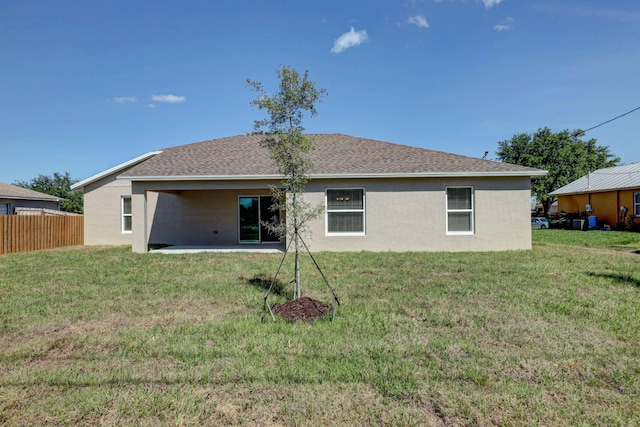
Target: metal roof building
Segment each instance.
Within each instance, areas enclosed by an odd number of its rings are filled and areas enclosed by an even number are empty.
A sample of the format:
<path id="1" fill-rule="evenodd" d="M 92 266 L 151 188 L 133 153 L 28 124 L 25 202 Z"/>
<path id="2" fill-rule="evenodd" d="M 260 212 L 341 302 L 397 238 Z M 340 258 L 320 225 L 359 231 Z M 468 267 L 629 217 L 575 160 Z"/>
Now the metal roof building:
<path id="1" fill-rule="evenodd" d="M 640 163 L 634 163 L 626 165 L 599 169 L 588 174 L 554 191 L 549 194 L 557 196 L 561 195 L 598 192 L 616 190 L 635 188 L 640 188 Z"/>

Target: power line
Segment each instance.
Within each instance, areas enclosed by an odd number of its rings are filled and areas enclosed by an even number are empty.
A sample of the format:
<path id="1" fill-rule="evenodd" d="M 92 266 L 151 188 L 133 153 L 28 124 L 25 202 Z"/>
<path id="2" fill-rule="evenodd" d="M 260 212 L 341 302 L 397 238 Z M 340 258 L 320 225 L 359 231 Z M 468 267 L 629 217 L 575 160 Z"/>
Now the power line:
<path id="1" fill-rule="evenodd" d="M 585 130 L 579 133 L 583 134 L 589 131 L 611 122 L 629 114 L 635 111 L 640 110 L 640 106 L 636 108 L 631 110 L 625 113 L 606 121 Z"/>

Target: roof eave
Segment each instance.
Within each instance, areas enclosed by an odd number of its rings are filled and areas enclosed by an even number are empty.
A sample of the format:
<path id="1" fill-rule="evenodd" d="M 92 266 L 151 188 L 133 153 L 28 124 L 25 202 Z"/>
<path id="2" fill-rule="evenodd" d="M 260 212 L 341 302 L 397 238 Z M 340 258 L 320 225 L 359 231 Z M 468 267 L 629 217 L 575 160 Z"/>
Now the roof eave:
<path id="1" fill-rule="evenodd" d="M 640 186 L 625 186 L 627 187 L 603 188 L 587 188 L 570 191 L 561 191 L 563 192 L 556 191 L 549 193 L 549 195 L 556 196 L 561 196 L 582 194 L 599 193 L 615 191 L 622 191 L 631 190 L 635 189 L 640 188 Z"/>
<path id="2" fill-rule="evenodd" d="M 156 155 L 162 153 L 162 151 L 152 151 L 147 153 L 113 167 L 74 184 L 69 189 L 74 190 L 82 188 L 88 185 L 105 177 L 132 166 Z"/>
<path id="3" fill-rule="evenodd" d="M 66 199 L 53 197 L 52 198 L 36 197 L 4 195 L 0 194 L 0 198 L 19 200 L 39 201 L 52 202 L 58 202 L 58 203 L 66 201 Z"/>
<path id="4" fill-rule="evenodd" d="M 481 172 L 431 172 L 409 173 L 381 173 L 317 174 L 310 174 L 308 179 L 351 179 L 400 178 L 472 178 L 495 177 L 526 177 L 543 176 L 547 174 L 547 171 L 519 171 Z M 285 178 L 281 175 L 272 174 L 270 175 L 177 175 L 161 176 L 133 176 L 121 175 L 116 178 L 120 180 L 143 181 L 216 181 L 220 180 L 225 181 L 237 180 L 241 181 L 264 180 L 279 180 Z"/>
<path id="5" fill-rule="evenodd" d="M 462 172 L 429 172 L 407 173 L 375 173 L 353 174 L 326 174 L 310 175 L 310 179 L 337 179 L 360 178 L 466 178 L 489 177 L 522 177 L 543 176 L 547 174 L 547 171 L 485 171 L 481 172 L 466 171 Z"/>

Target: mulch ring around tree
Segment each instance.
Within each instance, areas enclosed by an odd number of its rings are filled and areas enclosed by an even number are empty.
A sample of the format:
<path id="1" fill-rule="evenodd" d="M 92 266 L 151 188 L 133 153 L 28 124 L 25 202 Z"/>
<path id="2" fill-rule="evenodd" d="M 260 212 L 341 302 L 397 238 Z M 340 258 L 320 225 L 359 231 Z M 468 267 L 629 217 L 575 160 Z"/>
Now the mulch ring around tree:
<path id="1" fill-rule="evenodd" d="M 297 299 L 288 301 L 283 303 L 277 303 L 272 306 L 272 311 L 280 315 L 285 321 L 306 320 L 314 320 L 322 317 L 332 309 L 332 306 L 317 300 L 306 297 L 302 297 Z"/>

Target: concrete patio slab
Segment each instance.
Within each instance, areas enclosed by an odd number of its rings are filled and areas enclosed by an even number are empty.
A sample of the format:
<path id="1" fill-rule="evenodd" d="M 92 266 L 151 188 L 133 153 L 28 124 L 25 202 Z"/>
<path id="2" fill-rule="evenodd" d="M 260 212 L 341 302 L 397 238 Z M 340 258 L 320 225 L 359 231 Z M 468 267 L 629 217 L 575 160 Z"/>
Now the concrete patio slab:
<path id="1" fill-rule="evenodd" d="M 148 251 L 151 253 L 172 254 L 187 254 L 207 252 L 218 253 L 231 253 L 235 252 L 254 253 L 284 253 L 284 248 L 280 245 L 271 246 L 267 245 L 237 245 L 233 246 L 170 246 Z"/>

